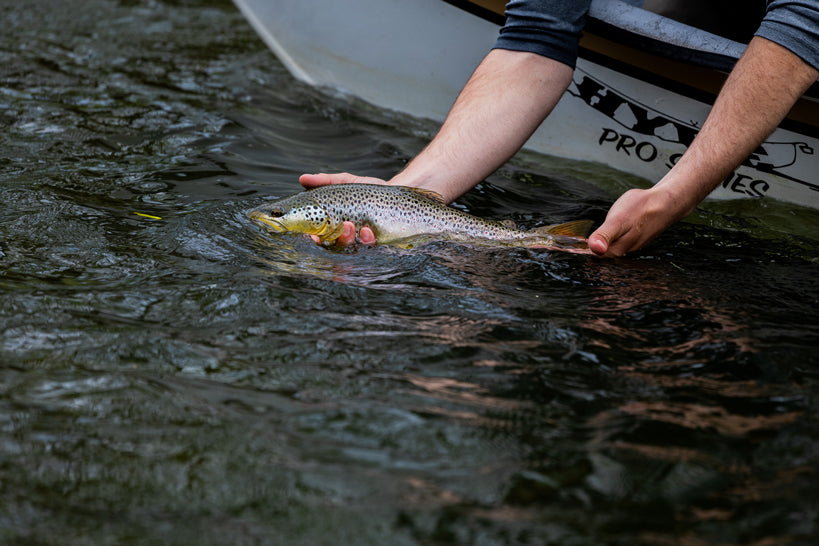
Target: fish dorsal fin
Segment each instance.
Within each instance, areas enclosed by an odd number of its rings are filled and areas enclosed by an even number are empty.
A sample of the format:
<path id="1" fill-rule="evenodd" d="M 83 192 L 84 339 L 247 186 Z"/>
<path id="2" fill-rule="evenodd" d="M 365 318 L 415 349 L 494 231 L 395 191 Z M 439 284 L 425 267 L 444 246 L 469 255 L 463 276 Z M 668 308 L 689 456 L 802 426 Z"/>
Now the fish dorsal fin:
<path id="1" fill-rule="evenodd" d="M 443 204 L 447 204 L 443 196 L 437 192 L 428 189 L 411 187 L 404 187 L 408 190 L 420 195 L 422 195 L 438 203 Z"/>
<path id="2" fill-rule="evenodd" d="M 543 234 L 565 236 L 579 238 L 586 238 L 590 231 L 593 224 L 593 220 L 578 220 L 565 223 L 542 227 L 534 230 Z"/>
<path id="3" fill-rule="evenodd" d="M 504 219 L 499 222 L 505 227 L 511 229 L 517 229 L 516 223 L 513 221 L 509 219 Z"/>

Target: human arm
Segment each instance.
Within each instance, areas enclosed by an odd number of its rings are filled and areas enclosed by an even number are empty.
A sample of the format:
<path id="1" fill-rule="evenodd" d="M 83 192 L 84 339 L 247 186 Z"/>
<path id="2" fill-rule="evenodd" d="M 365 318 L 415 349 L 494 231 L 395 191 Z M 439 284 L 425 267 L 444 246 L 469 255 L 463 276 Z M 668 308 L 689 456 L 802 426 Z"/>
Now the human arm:
<path id="1" fill-rule="evenodd" d="M 439 132 L 426 148 L 399 173 L 388 181 L 352 175 L 348 173 L 303 175 L 299 181 L 307 187 L 329 184 L 357 182 L 384 183 L 424 188 L 438 192 L 449 202 L 464 194 L 509 159 L 526 141 L 551 111 L 571 81 L 572 69 L 563 63 L 533 53 L 500 49 L 495 49 L 489 53 L 470 78 L 449 113 Z"/>
<path id="2" fill-rule="evenodd" d="M 589 238 L 589 247 L 596 255 L 619 256 L 641 248 L 674 223 L 691 213 L 699 203 L 770 135 L 798 99 L 819 76 L 819 71 L 787 49 L 758 35 L 753 39 L 729 76 L 701 130 L 688 149 L 672 169 L 653 188 L 629 190 L 616 201 L 609 211 L 605 221 Z"/>
<path id="3" fill-rule="evenodd" d="M 450 201 L 463 194 L 496 169 L 520 148 L 557 103 L 570 82 L 577 56 L 579 41 L 591 0 L 510 0 L 506 6 L 506 22 L 501 30 L 495 47 L 478 67 L 461 92 L 439 132 L 427 148 L 400 173 L 388 181 L 352 175 L 348 173 L 304 175 L 299 180 L 306 187 L 339 183 L 387 183 L 421 187 L 436 191 Z"/>
<path id="4" fill-rule="evenodd" d="M 561 62 L 529 52 L 495 49 L 490 52 L 472 75 L 457 99 L 440 130 L 428 146 L 399 173 L 388 181 L 346 173 L 334 174 L 305 174 L 300 177 L 300 183 L 306 187 L 340 183 L 380 183 L 410 186 L 432 190 L 442 195 L 449 203 L 469 190 L 499 167 L 517 152 L 554 107 L 571 81 L 572 68 Z M 355 239 L 354 229 L 350 238 L 348 227 L 338 244 L 347 244 Z M 371 230 L 362 230 L 358 239 L 374 243 Z"/>

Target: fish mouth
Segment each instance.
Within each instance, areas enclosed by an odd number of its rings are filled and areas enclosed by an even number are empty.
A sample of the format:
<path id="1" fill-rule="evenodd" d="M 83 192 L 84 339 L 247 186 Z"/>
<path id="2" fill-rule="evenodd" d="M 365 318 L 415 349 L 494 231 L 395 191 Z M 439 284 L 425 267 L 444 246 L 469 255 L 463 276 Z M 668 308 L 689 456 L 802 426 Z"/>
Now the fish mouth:
<path id="1" fill-rule="evenodd" d="M 256 209 L 249 212 L 249 216 L 251 220 L 269 227 L 278 232 L 286 231 L 286 227 L 276 218 L 261 210 Z"/>

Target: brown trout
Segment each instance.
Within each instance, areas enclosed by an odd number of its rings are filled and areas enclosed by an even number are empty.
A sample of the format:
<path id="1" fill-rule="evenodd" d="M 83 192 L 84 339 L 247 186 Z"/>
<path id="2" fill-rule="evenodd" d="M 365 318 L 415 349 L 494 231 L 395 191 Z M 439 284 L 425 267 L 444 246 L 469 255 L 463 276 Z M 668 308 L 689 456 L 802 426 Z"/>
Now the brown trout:
<path id="1" fill-rule="evenodd" d="M 357 232 L 365 224 L 372 229 L 379 243 L 389 243 L 397 246 L 412 247 L 411 238 L 421 237 L 425 240 L 449 240 L 482 244 L 551 249 L 577 253 L 589 253 L 586 238 L 592 222 L 586 220 L 542 227 L 528 231 L 516 229 L 513 224 L 486 220 L 447 206 L 441 196 L 433 191 L 401 186 L 362 184 L 340 184 L 318 187 L 281 200 L 260 206 L 249 213 L 251 219 L 277 232 L 291 232 L 315 235 L 323 242 L 334 242 L 342 232 L 342 225 L 346 220 L 355 224 Z"/>

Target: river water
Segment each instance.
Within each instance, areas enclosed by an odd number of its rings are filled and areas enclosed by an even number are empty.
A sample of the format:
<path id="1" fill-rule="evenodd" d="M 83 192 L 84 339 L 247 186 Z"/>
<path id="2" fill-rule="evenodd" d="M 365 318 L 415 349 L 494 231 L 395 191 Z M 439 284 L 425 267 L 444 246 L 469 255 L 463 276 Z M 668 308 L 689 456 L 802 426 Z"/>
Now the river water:
<path id="1" fill-rule="evenodd" d="M 424 146 L 435 126 L 297 83 L 258 39 L 231 3 L 221 0 L 0 1 L 0 308 L 0 542 L 7 544 L 407 544 L 686 544 L 812 544 L 819 535 L 819 413 L 818 216 L 806 210 L 760 202 L 712 206 L 672 229 L 645 251 L 624 260 L 605 260 L 552 252 L 437 243 L 411 251 L 382 246 L 338 250 L 321 248 L 301 238 L 268 235 L 247 220 L 245 211 L 270 199 L 296 193 L 301 172 L 344 171 L 388 177 Z M 585 217 L 600 221 L 613 198 L 633 180 L 604 166 L 523 154 L 456 204 L 471 213 L 532 227 Z"/>

